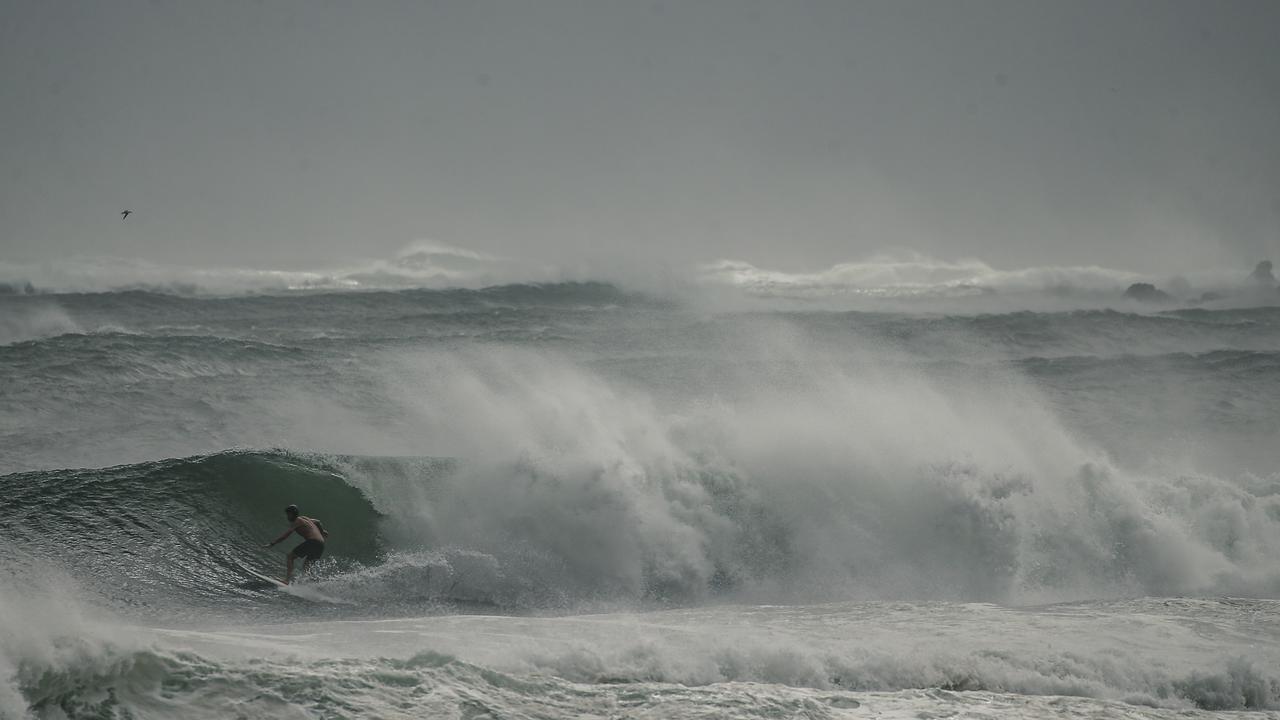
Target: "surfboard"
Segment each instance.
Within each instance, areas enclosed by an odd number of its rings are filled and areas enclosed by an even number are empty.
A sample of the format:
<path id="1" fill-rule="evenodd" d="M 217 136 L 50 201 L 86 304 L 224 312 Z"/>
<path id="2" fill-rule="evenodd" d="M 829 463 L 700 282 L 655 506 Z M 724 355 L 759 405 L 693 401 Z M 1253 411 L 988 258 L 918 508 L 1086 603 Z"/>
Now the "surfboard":
<path id="1" fill-rule="evenodd" d="M 285 588 L 289 586 L 280 579 L 264 575 L 250 569 L 244 567 L 244 571 L 248 574 L 256 578 L 280 588 Z"/>

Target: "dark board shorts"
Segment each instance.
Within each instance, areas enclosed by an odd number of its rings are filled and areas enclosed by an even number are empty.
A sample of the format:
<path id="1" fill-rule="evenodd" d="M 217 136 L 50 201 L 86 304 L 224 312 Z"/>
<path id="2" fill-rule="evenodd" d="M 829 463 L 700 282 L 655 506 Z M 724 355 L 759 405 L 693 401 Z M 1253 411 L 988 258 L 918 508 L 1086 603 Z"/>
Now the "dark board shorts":
<path id="1" fill-rule="evenodd" d="M 322 555 L 325 548 L 324 543 L 319 541 L 308 539 L 301 543 L 291 551 L 291 555 L 301 558 L 312 560 L 318 560 Z"/>

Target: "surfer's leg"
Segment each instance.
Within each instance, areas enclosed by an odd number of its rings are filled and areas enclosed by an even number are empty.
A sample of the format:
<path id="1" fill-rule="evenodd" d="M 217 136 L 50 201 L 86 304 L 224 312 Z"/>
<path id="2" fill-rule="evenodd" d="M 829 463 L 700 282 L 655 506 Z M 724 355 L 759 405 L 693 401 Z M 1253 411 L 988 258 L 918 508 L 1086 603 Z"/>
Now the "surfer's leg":
<path id="1" fill-rule="evenodd" d="M 314 559 L 309 557 L 304 560 L 304 562 L 299 575 L 306 575 L 310 567 L 314 561 Z"/>
<path id="2" fill-rule="evenodd" d="M 295 558 L 294 554 L 291 551 L 287 556 L 286 576 L 284 580 L 285 584 L 289 584 L 291 580 L 293 572 L 293 566 Z"/>

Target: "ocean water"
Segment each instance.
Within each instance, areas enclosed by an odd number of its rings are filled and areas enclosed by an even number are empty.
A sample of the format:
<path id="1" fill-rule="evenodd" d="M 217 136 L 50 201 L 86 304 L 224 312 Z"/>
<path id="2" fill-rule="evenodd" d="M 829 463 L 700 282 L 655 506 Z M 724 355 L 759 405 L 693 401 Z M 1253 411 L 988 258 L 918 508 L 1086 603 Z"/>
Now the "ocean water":
<path id="1" fill-rule="evenodd" d="M 1161 308 L 1044 298 L 1034 311 L 990 303 L 854 309 L 830 303 L 763 297 L 737 304 L 583 282 L 445 290 L 273 290 L 214 295 L 134 290 L 0 295 L 0 718 L 1123 717 L 1276 716 L 1280 703 L 1280 308 L 1271 303 Z M 282 507 L 293 502 L 332 530 L 327 554 L 306 580 L 280 591 L 245 572 L 283 573 L 283 549 L 262 548 L 285 528 Z"/>

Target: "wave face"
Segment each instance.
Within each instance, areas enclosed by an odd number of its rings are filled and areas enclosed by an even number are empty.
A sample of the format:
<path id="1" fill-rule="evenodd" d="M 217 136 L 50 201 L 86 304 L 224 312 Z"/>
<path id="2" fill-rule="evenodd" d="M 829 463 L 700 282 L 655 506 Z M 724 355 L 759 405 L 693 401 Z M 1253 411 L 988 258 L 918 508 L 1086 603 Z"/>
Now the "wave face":
<path id="1" fill-rule="evenodd" d="M 107 469 L 19 473 L 0 478 L 4 492 L 2 529 L 7 539 L 46 561 L 62 560 L 73 574 L 108 597 L 113 604 L 184 608 L 212 603 L 238 607 L 259 594 L 245 591 L 245 567 L 261 569 L 255 550 L 284 530 L 281 497 L 307 497 L 307 512 L 341 527 L 345 540 L 332 558 L 340 563 L 373 562 L 382 551 L 377 529 L 380 516 L 361 492 L 321 462 L 283 453 L 228 452 L 209 456 L 144 463 Z"/>
<path id="2" fill-rule="evenodd" d="M 1215 609 L 1220 634 L 1146 675 L 1123 669 L 1166 660 L 1138 635 L 1048 651 L 1017 643 L 1004 623 L 1041 644 L 1065 612 L 1162 629 L 1160 600 L 1112 604 L 1114 597 L 1280 596 L 1280 308 L 1189 309 L 1137 314 L 1116 309 L 975 314 L 753 307 L 729 311 L 694 300 L 653 299 L 603 284 L 512 285 L 483 289 L 193 297 L 143 291 L 0 297 L 0 714 L 12 707 L 53 718 L 107 713 L 112 694 L 136 717 L 160 716 L 166 692 L 190 695 L 193 707 L 225 690 L 251 704 L 272 695 L 285 699 L 250 715 L 416 706 L 403 687 L 448 686 L 458 697 L 481 694 L 474 682 L 517 688 L 503 701 L 510 712 L 593 712 L 628 700 L 599 685 L 627 684 L 647 698 L 672 684 L 704 684 L 674 714 L 722 706 L 724 683 L 765 682 L 778 713 L 799 707 L 836 716 L 851 693 L 907 693 L 876 701 L 954 712 L 941 692 L 1062 693 L 1159 709 L 1197 707 L 1205 710 L 1274 708 L 1279 631 L 1244 652 L 1242 638 L 1268 604 Z M 758 620 L 793 638 L 774 654 L 760 638 L 693 645 L 636 641 L 623 624 L 578 646 L 568 624 L 528 640 L 562 649 L 476 655 L 486 635 L 526 638 L 537 623 L 506 617 L 497 628 L 463 615 L 644 611 L 640 617 L 694 631 L 684 617 L 727 630 Z M 274 622 L 314 623 L 314 637 L 343 637 L 345 622 L 367 634 L 306 660 L 335 683 L 380 689 L 344 697 L 349 706 L 296 694 L 299 675 L 287 668 L 245 664 Z M 282 572 L 281 552 L 260 547 L 283 530 L 283 505 L 297 503 L 334 532 L 314 576 L 286 593 L 266 591 L 245 572 Z M 966 623 L 968 603 L 1036 605 L 1023 620 L 985 611 L 957 656 L 924 649 L 949 623 Z M 847 647 L 814 648 L 826 618 L 861 638 L 892 618 L 903 634 L 851 655 Z M 160 634 L 139 648 L 113 630 L 64 630 L 75 613 Z M 551 711 L 531 698 L 578 691 L 583 703 Z"/>

